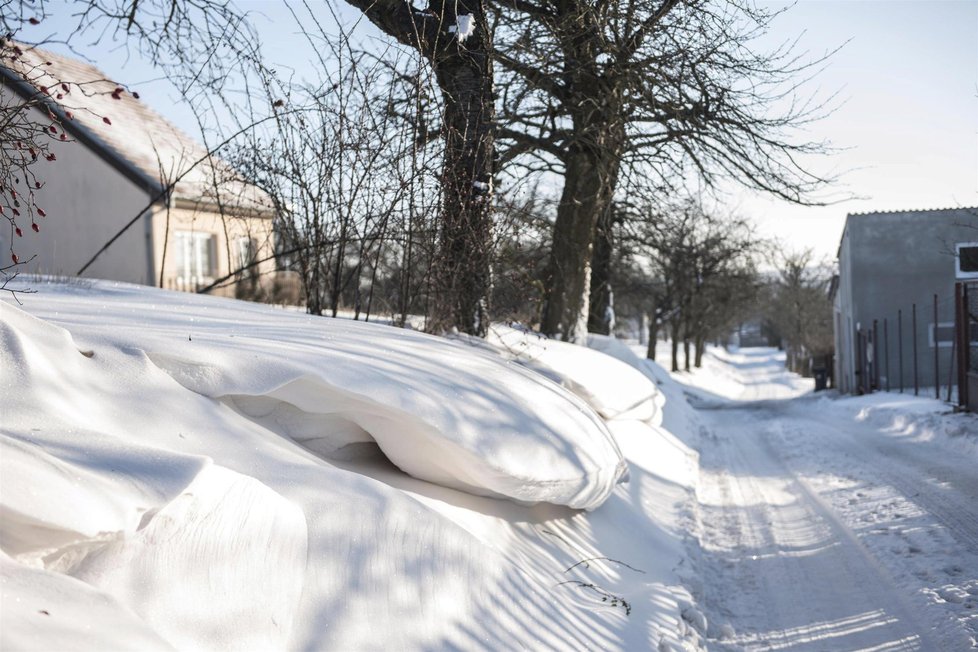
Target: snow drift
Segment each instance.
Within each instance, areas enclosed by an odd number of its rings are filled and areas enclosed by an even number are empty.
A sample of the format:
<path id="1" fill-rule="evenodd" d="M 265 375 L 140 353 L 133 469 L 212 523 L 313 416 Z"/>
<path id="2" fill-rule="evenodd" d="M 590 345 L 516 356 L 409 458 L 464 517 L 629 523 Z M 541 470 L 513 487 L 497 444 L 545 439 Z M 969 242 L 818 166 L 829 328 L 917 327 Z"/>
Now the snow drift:
<path id="1" fill-rule="evenodd" d="M 554 360 L 568 386 L 589 387 L 588 401 L 619 416 L 606 424 L 584 399 L 495 351 L 381 326 L 311 317 L 265 306 L 95 281 L 89 286 L 45 284 L 20 307 L 0 302 L 0 430 L 0 576 L 0 649 L 630 649 L 696 642 L 682 624 L 680 602 L 687 599 L 674 572 L 682 554 L 680 521 L 694 475 L 682 448 L 624 408 L 636 402 L 586 374 L 621 365 L 590 351 L 595 366 Z M 625 468 L 619 441 L 635 462 L 633 481 L 620 483 Z"/>
<path id="2" fill-rule="evenodd" d="M 156 334 L 141 326 L 141 310 L 132 310 L 130 324 L 117 324 L 101 333 L 121 346 L 134 346 L 121 333 L 136 334 L 150 361 L 188 389 L 219 401 L 323 457 L 345 459 L 368 452 L 373 443 L 400 469 L 418 478 L 477 494 L 592 509 L 601 504 L 628 469 L 615 442 L 602 420 L 575 396 L 544 379 L 475 348 L 418 333 L 357 322 L 315 319 L 256 306 L 223 313 L 205 302 L 207 320 L 188 319 Z M 15 324 L 27 319 L 16 307 L 4 306 L 5 330 L 25 331 Z M 135 299 L 138 294 L 120 287 L 112 299 Z"/>

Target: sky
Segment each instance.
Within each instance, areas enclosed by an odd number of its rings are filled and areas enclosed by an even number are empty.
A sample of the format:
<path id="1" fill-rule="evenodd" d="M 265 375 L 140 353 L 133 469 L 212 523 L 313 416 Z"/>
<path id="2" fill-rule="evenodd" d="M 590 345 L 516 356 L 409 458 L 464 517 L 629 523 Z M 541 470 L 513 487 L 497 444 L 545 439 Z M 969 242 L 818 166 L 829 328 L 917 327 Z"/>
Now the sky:
<path id="1" fill-rule="evenodd" d="M 841 47 L 804 91 L 831 100 L 834 112 L 797 135 L 802 140 L 829 142 L 835 150 L 831 155 L 807 159 L 805 165 L 818 174 L 839 177 L 840 182 L 825 190 L 821 198 L 835 202 L 827 206 L 799 206 L 731 186 L 720 197 L 724 210 L 753 219 L 762 235 L 783 241 L 790 250 L 812 248 L 821 259 L 834 260 L 847 213 L 978 205 L 978 0 L 801 0 L 781 14 L 764 44 L 799 38 L 798 48 L 815 58 Z M 191 111 L 178 103 L 177 93 L 147 64 L 117 44 L 103 43 L 100 47 L 79 49 L 109 76 L 138 90 L 152 107 L 191 134 L 198 130 Z M 239 0 L 238 4 L 250 11 L 263 39 L 262 46 L 270 61 L 294 69 L 299 76 L 313 77 L 314 72 L 298 53 L 296 24 L 280 2 L 268 0 Z M 49 18 L 36 29 L 38 34 L 71 28 L 70 12 L 52 3 Z M 367 41 L 384 39 L 363 19 L 357 24 L 356 33 Z M 341 20 L 356 21 L 357 11 L 339 3 Z M 776 8 L 785 4 L 760 1 L 761 6 Z"/>

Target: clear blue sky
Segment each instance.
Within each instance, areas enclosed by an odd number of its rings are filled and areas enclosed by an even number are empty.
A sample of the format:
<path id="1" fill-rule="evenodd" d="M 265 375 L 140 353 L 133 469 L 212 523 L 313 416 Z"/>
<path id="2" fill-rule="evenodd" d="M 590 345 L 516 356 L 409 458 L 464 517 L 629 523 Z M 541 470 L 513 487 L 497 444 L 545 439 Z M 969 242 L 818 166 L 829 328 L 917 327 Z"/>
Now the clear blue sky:
<path id="1" fill-rule="evenodd" d="M 842 191 L 860 197 L 837 205 L 813 208 L 799 207 L 732 188 L 725 200 L 729 208 L 754 219 L 763 233 L 780 238 L 794 247 L 814 247 L 819 254 L 833 259 L 847 212 L 978 205 L 978 0 L 800 0 L 775 23 L 772 42 L 801 36 L 800 47 L 817 56 L 847 42 L 811 87 L 826 96 L 837 91 L 844 102 L 831 116 L 809 127 L 805 137 L 815 140 L 826 139 L 845 151 L 809 162 L 814 170 L 844 172 Z M 120 47 L 105 46 L 82 51 L 110 76 L 139 89 L 146 102 L 192 134 L 197 126 L 189 111 L 176 103 L 176 95 L 165 82 L 146 82 L 157 76 L 145 63 L 126 57 Z M 263 47 L 272 61 L 295 69 L 301 77 L 307 68 L 294 22 L 281 3 L 268 0 L 239 0 L 238 4 L 252 11 L 263 36 Z M 61 7 L 51 4 L 52 19 L 36 28 L 38 34 L 69 28 L 72 24 Z M 365 39 L 380 38 L 370 24 L 360 24 L 356 32 Z M 358 13 L 338 2 L 344 21 L 354 21 Z M 761 2 L 772 8 L 784 4 Z"/>

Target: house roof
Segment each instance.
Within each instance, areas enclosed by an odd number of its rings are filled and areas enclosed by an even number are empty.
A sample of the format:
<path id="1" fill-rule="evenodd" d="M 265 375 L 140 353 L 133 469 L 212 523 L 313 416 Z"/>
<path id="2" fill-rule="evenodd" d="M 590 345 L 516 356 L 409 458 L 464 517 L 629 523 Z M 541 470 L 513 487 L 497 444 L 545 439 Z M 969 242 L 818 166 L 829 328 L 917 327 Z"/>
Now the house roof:
<path id="1" fill-rule="evenodd" d="M 841 250 L 847 234 L 849 225 L 849 220 L 853 218 L 860 217 L 909 214 L 918 213 L 950 213 L 967 212 L 978 217 L 978 206 L 960 206 L 956 207 L 921 209 L 903 209 L 893 210 L 871 211 L 848 213 L 846 219 L 836 256 L 837 258 L 841 256 Z"/>
<path id="2" fill-rule="evenodd" d="M 260 189 L 244 181 L 225 161 L 210 155 L 203 145 L 179 129 L 137 97 L 106 77 L 98 68 L 85 62 L 28 46 L 21 46 L 24 54 L 7 68 L 7 60 L 0 68 L 4 81 L 26 98 L 47 89 L 49 105 L 58 115 L 65 130 L 71 137 L 93 150 L 153 196 L 163 193 L 165 184 L 173 183 L 172 197 L 196 203 L 213 204 L 217 203 L 254 210 L 268 211 L 272 203 Z"/>
<path id="3" fill-rule="evenodd" d="M 851 213 L 847 214 L 847 218 L 852 217 L 876 215 L 904 214 L 911 213 L 943 213 L 963 211 L 978 212 L 978 207 L 960 206 L 955 207 L 918 209 L 904 209 L 892 210 L 870 211 Z"/>

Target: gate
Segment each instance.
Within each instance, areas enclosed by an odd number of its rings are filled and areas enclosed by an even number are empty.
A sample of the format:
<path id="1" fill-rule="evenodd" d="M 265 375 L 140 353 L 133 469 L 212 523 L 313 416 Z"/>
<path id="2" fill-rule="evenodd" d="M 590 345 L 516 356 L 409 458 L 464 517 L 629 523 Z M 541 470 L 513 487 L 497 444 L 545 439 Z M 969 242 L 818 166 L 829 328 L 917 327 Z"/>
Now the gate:
<path id="1" fill-rule="evenodd" d="M 955 286 L 955 348 L 957 353 L 958 387 L 958 404 L 967 411 L 978 412 L 978 281 L 972 282 L 958 282 Z"/>

